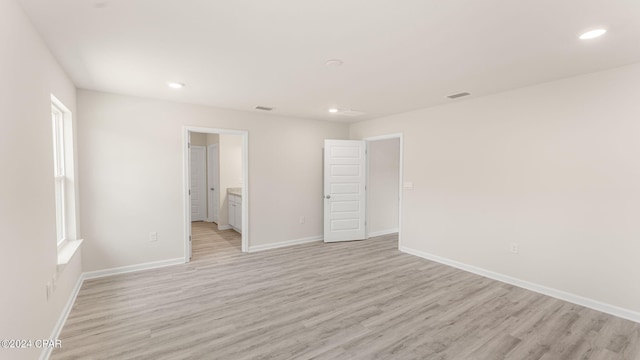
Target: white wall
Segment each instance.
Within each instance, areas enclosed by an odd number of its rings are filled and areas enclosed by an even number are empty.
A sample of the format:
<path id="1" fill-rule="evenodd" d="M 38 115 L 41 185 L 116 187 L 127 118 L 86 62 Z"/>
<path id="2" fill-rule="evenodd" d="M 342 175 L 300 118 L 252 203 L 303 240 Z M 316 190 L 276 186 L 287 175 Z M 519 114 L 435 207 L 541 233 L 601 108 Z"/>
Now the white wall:
<path id="1" fill-rule="evenodd" d="M 634 311 L 640 313 L 640 270 L 640 220 L 640 64 L 630 66 L 549 83 L 355 124 L 350 129 L 354 139 L 390 133 L 404 132 L 404 181 L 413 181 L 415 189 L 403 191 L 403 237 L 404 246 Z M 510 242 L 519 242 L 520 254 L 509 254 Z"/>
<path id="2" fill-rule="evenodd" d="M 348 126 L 343 124 L 281 117 L 256 113 L 234 111 L 89 91 L 78 90 L 79 134 L 78 138 L 81 183 L 82 229 L 85 239 L 83 261 L 86 271 L 103 269 L 183 257 L 184 245 L 183 241 L 182 146 L 183 125 L 193 126 L 245 130 L 249 131 L 250 246 L 322 235 L 322 148 L 324 138 L 348 138 Z M 158 231 L 158 242 L 148 242 L 150 231 Z M 307 216 L 306 224 L 298 224 L 299 216 Z"/>
<path id="3" fill-rule="evenodd" d="M 219 142 L 219 134 L 206 134 L 206 143 L 207 145 L 218 144 Z"/>
<path id="4" fill-rule="evenodd" d="M 243 187 L 242 154 L 242 136 L 238 135 L 219 134 L 219 153 L 220 175 L 220 209 L 218 226 L 224 226 L 228 225 L 228 199 L 227 190 L 230 188 Z"/>
<path id="5" fill-rule="evenodd" d="M 369 161 L 368 166 L 367 205 L 368 223 L 367 221 L 369 235 L 374 236 L 396 232 L 398 231 L 399 191 L 399 167 L 400 145 L 399 137 L 391 139 L 379 140 L 368 142 L 368 155 Z"/>
<path id="6" fill-rule="evenodd" d="M 75 88 L 55 60 L 18 5 L 14 0 L 0 0 L 0 77 L 5 85 L 0 87 L 1 130 L 0 135 L 0 167 L 2 171 L 0 178 L 0 270 L 2 282 L 0 333 L 0 339 L 49 339 L 53 329 L 80 275 L 81 254 L 77 253 L 68 265 L 57 274 L 58 286 L 52 298 L 47 301 L 45 285 L 57 271 L 57 262 L 53 168 L 51 106 L 50 97 L 52 93 L 68 107 L 76 118 Z M 40 355 L 41 349 L 8 350 L 0 348 L 0 359 L 35 359 Z M 24 134 L 29 134 L 29 142 L 24 142 Z"/>
<path id="7" fill-rule="evenodd" d="M 207 134 L 201 133 L 192 132 L 190 140 L 192 145 L 201 146 L 206 146 L 207 144 Z"/>

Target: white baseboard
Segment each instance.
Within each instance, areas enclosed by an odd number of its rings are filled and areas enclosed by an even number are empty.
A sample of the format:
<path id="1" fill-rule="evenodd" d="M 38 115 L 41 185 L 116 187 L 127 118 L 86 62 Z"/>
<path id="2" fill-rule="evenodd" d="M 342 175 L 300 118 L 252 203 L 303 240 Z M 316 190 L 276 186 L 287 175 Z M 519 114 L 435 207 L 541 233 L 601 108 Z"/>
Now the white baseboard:
<path id="1" fill-rule="evenodd" d="M 218 225 L 218 230 L 228 230 L 233 228 L 229 225 Z"/>
<path id="2" fill-rule="evenodd" d="M 495 280 L 559 299 L 615 316 L 640 323 L 640 313 L 630 310 L 567 292 L 516 278 L 446 258 L 424 252 L 403 246 L 401 246 L 400 251 L 456 268 Z"/>
<path id="3" fill-rule="evenodd" d="M 273 243 L 261 245 L 251 246 L 249 248 L 249 252 L 254 252 L 285 247 L 295 245 L 313 242 L 322 241 L 324 236 L 320 236 L 316 236 L 298 239 L 289 240 L 280 242 Z"/>
<path id="4" fill-rule="evenodd" d="M 388 229 L 372 232 L 368 233 L 368 238 L 380 236 L 397 233 L 399 232 L 399 229 L 397 228 L 391 228 L 393 229 Z"/>
<path id="5" fill-rule="evenodd" d="M 180 264 L 184 264 L 185 262 L 184 258 L 174 258 L 176 259 L 171 259 L 159 261 L 126 266 L 102 270 L 87 272 L 83 273 L 82 276 L 84 280 L 98 278 L 113 275 L 145 270 Z"/>
<path id="6" fill-rule="evenodd" d="M 82 273 L 78 278 L 77 282 L 70 295 L 59 317 L 49 338 L 51 340 L 55 340 L 59 339 L 60 334 L 65 323 L 71 310 L 82 285 L 84 280 Z M 45 347 L 39 358 L 41 360 L 47 360 L 50 356 L 53 348 L 49 347 Z"/>
<path id="7" fill-rule="evenodd" d="M 85 280 L 126 273 L 157 268 L 185 263 L 184 258 L 177 258 L 175 259 L 171 259 L 134 265 L 108 269 L 82 273 L 79 277 L 75 286 L 54 328 L 50 339 L 54 340 L 59 338 L 60 333 L 65 323 L 83 283 Z M 44 360 L 48 360 L 53 349 L 51 348 L 45 348 L 38 359 Z"/>

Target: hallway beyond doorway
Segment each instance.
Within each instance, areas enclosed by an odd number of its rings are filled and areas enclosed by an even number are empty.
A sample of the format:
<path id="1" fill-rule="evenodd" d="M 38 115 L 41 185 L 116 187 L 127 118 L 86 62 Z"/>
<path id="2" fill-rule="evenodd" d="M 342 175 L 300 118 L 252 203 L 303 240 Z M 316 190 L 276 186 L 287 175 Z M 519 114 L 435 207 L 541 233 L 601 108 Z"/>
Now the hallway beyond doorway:
<path id="1" fill-rule="evenodd" d="M 192 222 L 193 250 L 192 260 L 200 260 L 214 253 L 219 254 L 225 252 L 233 253 L 237 252 L 241 252 L 241 235 L 237 232 L 233 230 L 218 230 L 218 224 L 210 222 Z"/>

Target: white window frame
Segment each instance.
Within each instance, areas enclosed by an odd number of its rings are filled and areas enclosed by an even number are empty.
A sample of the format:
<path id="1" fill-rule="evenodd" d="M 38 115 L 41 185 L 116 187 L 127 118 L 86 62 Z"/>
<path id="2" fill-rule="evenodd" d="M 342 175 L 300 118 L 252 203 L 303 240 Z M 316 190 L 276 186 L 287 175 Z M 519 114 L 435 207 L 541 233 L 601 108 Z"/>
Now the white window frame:
<path id="1" fill-rule="evenodd" d="M 73 119 L 71 111 L 52 94 L 51 103 L 54 166 L 53 173 L 55 190 L 56 228 L 57 262 L 59 271 L 68 263 L 79 248 L 83 240 L 79 238 L 77 223 L 77 211 L 76 207 L 77 197 L 77 192 L 75 166 Z"/>
<path id="2" fill-rule="evenodd" d="M 60 109 L 59 105 L 52 101 L 51 115 L 52 113 L 52 124 L 53 144 L 54 166 L 55 198 L 56 208 L 56 233 L 57 247 L 62 248 L 67 240 L 67 217 L 66 194 L 65 187 L 66 189 L 65 159 L 66 155 L 65 151 L 64 110 Z"/>

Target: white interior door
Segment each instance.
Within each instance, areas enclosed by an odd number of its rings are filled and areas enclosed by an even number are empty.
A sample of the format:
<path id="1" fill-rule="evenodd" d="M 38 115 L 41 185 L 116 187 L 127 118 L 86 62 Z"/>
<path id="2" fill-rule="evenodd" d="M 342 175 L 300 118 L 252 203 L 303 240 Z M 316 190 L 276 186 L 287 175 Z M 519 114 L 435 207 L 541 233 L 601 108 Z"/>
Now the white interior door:
<path id="1" fill-rule="evenodd" d="M 202 221 L 206 219 L 206 168 L 206 154 L 204 146 L 191 146 L 190 153 L 191 175 L 190 183 L 191 217 L 191 221 Z"/>
<path id="2" fill-rule="evenodd" d="M 212 144 L 207 147 L 207 155 L 208 193 L 209 221 L 217 223 L 219 222 L 219 213 L 220 209 L 219 202 L 220 197 L 219 182 L 219 148 L 218 144 Z"/>
<path id="3" fill-rule="evenodd" d="M 365 223 L 366 195 L 365 191 L 366 179 L 366 142 L 354 140 L 325 140 L 324 149 L 324 242 L 331 242 L 357 240 L 362 240 L 366 238 Z"/>

